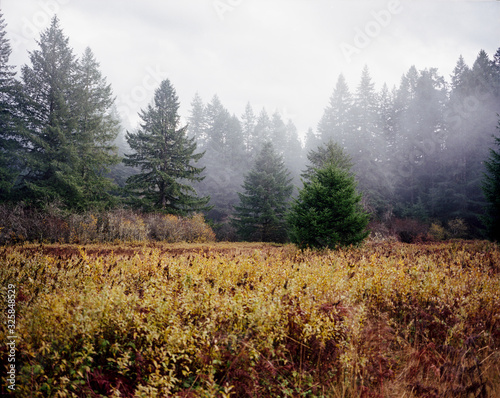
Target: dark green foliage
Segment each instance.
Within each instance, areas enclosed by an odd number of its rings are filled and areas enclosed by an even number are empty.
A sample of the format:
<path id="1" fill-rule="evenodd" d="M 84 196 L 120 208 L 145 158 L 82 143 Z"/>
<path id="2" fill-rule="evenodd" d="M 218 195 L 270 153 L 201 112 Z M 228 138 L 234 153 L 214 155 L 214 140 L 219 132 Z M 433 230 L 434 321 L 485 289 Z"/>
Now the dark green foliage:
<path id="1" fill-rule="evenodd" d="M 108 192 L 113 186 L 105 176 L 108 166 L 117 163 L 118 159 L 111 144 L 118 132 L 118 121 L 111 115 L 110 110 L 114 100 L 110 87 L 100 73 L 96 62 L 91 51 L 87 49 L 81 61 L 76 59 L 59 25 L 58 19 L 54 17 L 50 26 L 40 36 L 39 49 L 30 53 L 31 66 L 25 65 L 22 69 L 24 91 L 30 101 L 30 107 L 25 112 L 25 120 L 28 130 L 27 143 L 24 147 L 25 168 L 23 172 L 23 191 L 26 199 L 42 204 L 47 202 L 58 201 L 68 208 L 78 210 L 108 206 L 112 200 Z"/>
<path id="2" fill-rule="evenodd" d="M 354 176 L 347 171 L 329 164 L 325 168 L 317 170 L 315 174 L 299 193 L 299 197 L 295 202 L 288 218 L 291 229 L 291 240 L 301 248 L 310 247 L 320 248 L 325 247 L 332 248 L 357 244 L 363 241 L 369 233 L 366 229 L 369 218 L 360 205 L 361 195 L 356 193 Z"/>
<path id="3" fill-rule="evenodd" d="M 77 95 L 75 113 L 77 125 L 76 136 L 78 156 L 78 168 L 74 171 L 78 173 L 79 183 L 83 189 L 83 202 L 79 206 L 86 209 L 93 208 L 101 208 L 113 202 L 110 192 L 115 186 L 110 179 L 106 177 L 109 167 L 120 162 L 114 142 L 119 132 L 119 120 L 111 111 L 114 100 L 111 87 L 102 76 L 99 70 L 99 66 L 91 50 L 87 48 L 77 66 L 77 73 L 78 77 L 76 95 Z"/>
<path id="4" fill-rule="evenodd" d="M 485 162 L 487 173 L 484 177 L 483 186 L 483 192 L 489 204 L 487 208 L 487 213 L 483 220 L 487 228 L 488 236 L 491 240 L 500 241 L 500 138 L 495 136 L 495 143 L 499 149 L 495 150 L 490 148 L 490 155 L 489 160 Z M 500 131 L 500 120 L 497 127 Z"/>
<path id="5" fill-rule="evenodd" d="M 24 127 L 22 115 L 20 111 L 22 98 L 21 86 L 15 79 L 14 67 L 8 64 L 11 52 L 11 48 L 8 40 L 6 37 L 5 24 L 1 13 L 0 15 L 0 201 L 4 201 L 11 200 L 17 179 L 22 169 L 22 162 L 20 158 L 20 151 L 22 147 Z"/>
<path id="6" fill-rule="evenodd" d="M 272 143 L 265 143 L 262 148 L 251 171 L 245 177 L 243 185 L 244 193 L 239 193 L 240 205 L 235 207 L 235 217 L 234 224 L 241 238 L 247 240 L 270 242 L 283 242 L 288 239 L 285 215 L 288 209 L 289 200 L 293 189 L 289 173 L 286 169 L 282 157 L 275 152 Z"/>
<path id="7" fill-rule="evenodd" d="M 343 149 L 340 145 L 330 140 L 328 142 L 320 146 L 316 150 L 312 150 L 308 153 L 307 158 L 310 164 L 308 165 L 306 169 L 301 175 L 301 177 L 308 181 L 316 174 L 317 170 L 321 169 L 329 165 L 348 171 L 352 168 L 353 164 L 351 158 Z"/>
<path id="8" fill-rule="evenodd" d="M 79 185 L 75 166 L 79 161 L 75 142 L 72 135 L 78 126 L 72 112 L 76 108 L 74 85 L 77 75 L 77 62 L 65 36 L 59 26 L 59 21 L 54 17 L 50 27 L 42 32 L 39 43 L 39 49 L 30 53 L 31 67 L 26 65 L 21 69 L 25 91 L 33 103 L 33 107 L 30 111 L 29 130 L 30 128 L 29 149 L 26 157 L 27 163 L 27 172 L 23 179 L 29 198 L 37 202 L 60 200 L 69 207 L 76 207 L 83 199 L 83 191 Z"/>
<path id="9" fill-rule="evenodd" d="M 146 110 L 141 112 L 140 116 L 143 121 L 140 129 L 133 133 L 128 132 L 126 137 L 130 147 L 134 152 L 125 156 L 124 163 L 129 166 L 140 168 L 140 172 L 127 178 L 127 188 L 134 197 L 134 204 L 146 211 L 156 210 L 172 214 L 182 215 L 195 211 L 207 210 L 208 197 L 199 198 L 195 190 L 186 182 L 201 181 L 204 177 L 200 176 L 204 168 L 193 167 L 192 162 L 198 162 L 204 153 L 195 154 L 196 148 L 195 138 L 187 138 L 186 127 L 178 128 L 180 118 L 178 114 L 179 104 L 175 89 L 168 80 L 164 80 L 155 92 L 154 101 Z"/>

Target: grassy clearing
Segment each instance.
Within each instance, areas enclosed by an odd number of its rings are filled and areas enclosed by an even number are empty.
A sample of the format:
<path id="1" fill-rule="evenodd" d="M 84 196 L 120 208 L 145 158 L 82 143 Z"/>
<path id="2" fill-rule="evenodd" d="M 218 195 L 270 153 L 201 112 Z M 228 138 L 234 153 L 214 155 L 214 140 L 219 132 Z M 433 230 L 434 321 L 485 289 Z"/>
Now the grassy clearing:
<path id="1" fill-rule="evenodd" d="M 19 337 L 16 356 L 17 372 L 16 392 L 18 396 L 240 397 L 473 397 L 500 396 L 500 248 L 487 242 L 456 242 L 415 245 L 395 243 L 368 244 L 363 247 L 332 252 L 299 252 L 292 246 L 222 243 L 218 244 L 56 245 L 7 246 L 0 248 L 0 276 L 2 292 L 6 295 L 8 283 L 17 285 L 16 326 Z M 5 312 L 1 321 L 0 339 L 6 341 Z M 2 364 L 7 364 L 7 347 L 1 345 Z"/>

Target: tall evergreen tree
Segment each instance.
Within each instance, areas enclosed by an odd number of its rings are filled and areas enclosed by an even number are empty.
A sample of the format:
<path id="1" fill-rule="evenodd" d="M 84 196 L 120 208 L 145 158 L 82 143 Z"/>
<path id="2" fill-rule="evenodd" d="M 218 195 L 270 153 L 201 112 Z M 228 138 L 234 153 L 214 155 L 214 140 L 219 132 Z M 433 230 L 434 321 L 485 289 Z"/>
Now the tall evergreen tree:
<path id="1" fill-rule="evenodd" d="M 352 116 L 352 111 L 353 99 L 348 86 L 342 73 L 338 78 L 335 88 L 327 106 L 317 128 L 319 138 L 323 142 L 327 142 L 330 140 L 337 142 L 344 148 L 350 147 L 352 143 L 352 135 L 354 130 Z M 318 145 L 314 144 L 311 148 L 314 148 Z"/>
<path id="2" fill-rule="evenodd" d="M 243 185 L 244 193 L 239 193 L 240 205 L 235 207 L 235 216 L 234 223 L 241 238 L 245 240 L 283 242 L 287 240 L 287 230 L 285 217 L 288 207 L 288 203 L 293 189 L 289 173 L 286 169 L 282 157 L 275 152 L 272 144 L 268 142 L 263 145 L 262 149 L 258 155 L 253 168 L 245 177 Z"/>
<path id="3" fill-rule="evenodd" d="M 264 144 L 272 140 L 272 123 L 266 110 L 263 108 L 259 114 L 257 118 L 256 123 L 254 130 L 254 134 L 252 142 L 252 158 L 254 159 L 261 150 Z"/>
<path id="4" fill-rule="evenodd" d="M 206 137 L 207 130 L 206 113 L 205 106 L 201 98 L 197 92 L 191 103 L 191 111 L 190 115 L 188 119 L 188 133 L 190 137 L 194 137 L 197 143 L 197 147 L 201 150 L 205 150 L 207 143 L 207 135 Z"/>
<path id="5" fill-rule="evenodd" d="M 247 153 L 251 153 L 254 148 L 252 147 L 253 143 L 253 138 L 255 133 L 256 117 L 250 104 L 251 103 L 247 103 L 244 114 L 241 116 L 242 120 L 242 129 L 243 141 L 245 149 Z"/>
<path id="6" fill-rule="evenodd" d="M 300 181 L 300 173 L 303 168 L 304 164 L 304 160 L 302 144 L 299 138 L 297 129 L 291 119 L 290 119 L 286 125 L 286 141 L 285 148 L 283 154 L 284 159 L 286 168 L 290 171 L 293 181 L 294 185 L 299 185 Z"/>
<path id="7" fill-rule="evenodd" d="M 89 47 L 86 49 L 80 61 L 79 60 L 75 94 L 77 95 L 74 112 L 77 124 L 75 138 L 77 145 L 78 166 L 73 171 L 78 172 L 79 183 L 83 188 L 83 200 L 79 207 L 88 208 L 102 207 L 112 202 L 112 197 L 109 192 L 114 186 L 111 181 L 106 175 L 110 167 L 120 162 L 116 148 L 113 143 L 117 138 L 119 130 L 119 121 L 112 108 L 114 101 L 111 85 L 106 82 L 99 69 L 99 65 Z"/>
<path id="8" fill-rule="evenodd" d="M 26 126 L 29 131 L 26 135 L 26 143 L 24 147 L 25 167 L 23 171 L 23 181 L 24 197 L 37 203 L 56 200 L 69 208 L 78 210 L 104 206 L 112 201 L 108 191 L 113 187 L 106 175 L 108 168 L 119 161 L 113 144 L 119 129 L 118 119 L 112 112 L 113 99 L 111 88 L 99 71 L 99 66 L 90 49 L 86 50 L 81 60 L 78 61 L 69 45 L 69 40 L 60 28 L 58 18 L 54 17 L 49 27 L 41 34 L 38 49 L 30 53 L 31 66 L 25 65 L 22 69 L 22 76 L 24 92 L 29 101 L 24 113 Z"/>
<path id="9" fill-rule="evenodd" d="M 464 56 L 460 55 L 455 67 L 451 76 L 451 86 L 453 95 L 463 94 L 468 84 L 470 77 L 471 70 L 465 62 L 463 57 Z"/>
<path id="10" fill-rule="evenodd" d="M 441 220 L 453 218 L 462 218 L 466 223 L 473 236 L 481 236 L 481 226 L 480 217 L 486 204 L 481 188 L 485 166 L 484 161 L 488 156 L 491 140 L 491 132 L 495 127 L 497 122 L 496 115 L 498 111 L 500 102 L 495 94 L 495 66 L 484 51 L 480 51 L 474 63 L 472 68 L 468 68 L 460 57 L 452 75 L 452 89 L 445 114 L 446 132 L 444 149 L 439 159 L 442 171 L 442 176 L 430 199 L 434 210 Z"/>
<path id="11" fill-rule="evenodd" d="M 83 199 L 84 193 L 78 177 L 78 153 L 76 149 L 75 132 L 77 128 L 77 121 L 74 116 L 75 106 L 75 82 L 77 78 L 77 62 L 68 41 L 59 25 L 59 20 L 54 17 L 49 28 L 40 35 L 39 49 L 30 53 L 31 67 L 25 64 L 22 68 L 22 77 L 25 92 L 30 99 L 33 105 L 29 112 L 28 125 L 30 133 L 26 156 L 27 169 L 24 177 L 25 197 L 36 201 L 59 200 L 69 207 L 76 208 Z"/>
<path id="12" fill-rule="evenodd" d="M 232 211 L 233 207 L 238 201 L 237 190 L 243 180 L 243 174 L 248 164 L 244 146 L 241 122 L 224 107 L 216 94 L 213 98 L 206 108 L 206 136 L 207 142 L 206 153 L 201 162 L 205 169 L 206 178 L 202 183 L 195 185 L 199 192 L 210 197 L 213 208 L 208 214 L 210 218 L 218 223 L 224 222 Z"/>
<path id="13" fill-rule="evenodd" d="M 381 163 L 384 155 L 383 152 L 384 145 L 380 129 L 379 116 L 379 108 L 378 97 L 367 66 L 363 68 L 360 82 L 355 94 L 353 110 L 353 123 L 354 127 L 351 134 L 352 135 L 349 146 L 347 148 L 347 153 L 352 156 L 355 174 L 356 174 L 361 188 L 372 200 L 380 196 L 379 190 L 382 185 L 384 176 L 381 170 Z"/>
<path id="14" fill-rule="evenodd" d="M 320 137 L 315 133 L 313 129 L 309 127 L 307 133 L 306 131 L 305 139 L 304 150 L 306 154 L 313 150 L 314 150 L 320 145 L 322 141 Z"/>
<path id="15" fill-rule="evenodd" d="M 213 155 L 217 161 L 226 160 L 229 156 L 228 148 L 226 144 L 229 133 L 231 116 L 229 112 L 222 104 L 218 96 L 215 94 L 211 101 L 206 108 L 206 136 L 208 153 L 208 157 Z"/>
<path id="16" fill-rule="evenodd" d="M 487 228 L 487 232 L 490 239 L 500 242 L 500 137 L 495 137 L 495 144 L 499 147 L 496 151 L 490 147 L 490 157 L 485 163 L 487 174 L 485 174 L 482 188 L 488 203 L 486 215 L 483 220 Z M 500 132 L 500 119 L 497 128 Z"/>
<path id="17" fill-rule="evenodd" d="M 196 146 L 194 138 L 187 138 L 186 130 L 188 126 L 179 127 L 179 104 L 176 92 L 169 80 L 164 80 L 155 92 L 153 103 L 140 113 L 142 121 L 140 128 L 134 133 L 127 132 L 127 140 L 134 153 L 125 155 L 124 163 L 129 166 L 140 167 L 141 172 L 132 176 L 126 181 L 130 191 L 136 198 L 134 202 L 146 211 L 158 210 L 167 213 L 183 215 L 195 211 L 207 210 L 208 197 L 201 198 L 196 195 L 196 191 L 187 182 L 201 181 L 203 179 L 200 175 L 204 169 L 193 166 L 191 162 L 198 162 L 204 153 L 195 154 Z"/>
<path id="18" fill-rule="evenodd" d="M 271 116 L 271 140 L 277 151 L 283 156 L 286 148 L 287 140 L 287 129 L 285 124 L 279 112 L 277 111 Z"/>
<path id="19" fill-rule="evenodd" d="M 23 119 L 20 105 L 22 101 L 21 86 L 15 78 L 14 66 L 9 65 L 9 59 L 11 52 L 10 44 L 6 36 L 5 25 L 2 14 L 0 14 L 0 201 L 5 201 L 13 199 L 13 192 L 18 177 L 22 170 L 22 165 L 20 153 L 24 139 L 23 133 L 24 129 Z"/>

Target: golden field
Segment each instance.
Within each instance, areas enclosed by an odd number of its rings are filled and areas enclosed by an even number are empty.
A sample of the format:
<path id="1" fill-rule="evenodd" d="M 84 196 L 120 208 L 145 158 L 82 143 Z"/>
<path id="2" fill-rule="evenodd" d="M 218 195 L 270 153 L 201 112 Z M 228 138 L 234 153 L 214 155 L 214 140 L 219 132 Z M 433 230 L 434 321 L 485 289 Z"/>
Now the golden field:
<path id="1" fill-rule="evenodd" d="M 500 397 L 500 247 L 484 241 L 455 241 L 443 243 L 410 244 L 394 243 L 368 243 L 358 248 L 318 252 L 297 250 L 294 246 L 244 243 L 61 245 L 62 244 L 0 246 L 0 279 L 4 302 L 9 284 L 16 286 L 16 388 L 13 396 L 30 397 Z M 7 346 L 2 344 L 2 392 L 6 392 Z M 0 340 L 7 340 L 6 311 L 2 313 Z"/>

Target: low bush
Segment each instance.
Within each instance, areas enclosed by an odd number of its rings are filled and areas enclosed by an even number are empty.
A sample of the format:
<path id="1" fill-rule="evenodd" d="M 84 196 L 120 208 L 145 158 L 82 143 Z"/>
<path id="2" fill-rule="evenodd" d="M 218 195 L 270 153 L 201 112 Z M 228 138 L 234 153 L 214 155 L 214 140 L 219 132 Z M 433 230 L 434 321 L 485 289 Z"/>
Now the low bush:
<path id="1" fill-rule="evenodd" d="M 0 285 L 6 295 L 8 284 L 16 283 L 16 396 L 79 397 L 340 397 L 498 397 L 500 393 L 500 277 L 500 248 L 488 242 L 454 242 L 410 245 L 398 243 L 369 243 L 360 248 L 320 252 L 268 245 L 252 248 L 241 244 L 195 245 L 159 245 L 29 245 L 0 248 Z M 0 340 L 7 341 L 6 310 L 0 313 Z M 0 347 L 0 363 L 7 364 L 8 348 Z"/>
<path id="2" fill-rule="evenodd" d="M 56 206 L 50 206 L 43 209 L 34 209 L 21 205 L 10 207 L 6 205 L 0 205 L 0 244 L 9 244 L 27 242 L 54 243 L 75 243 L 84 244 L 102 242 L 142 242 L 150 240 L 173 242 L 185 241 L 190 242 L 210 242 L 215 240 L 215 234 L 205 222 L 203 215 L 199 214 L 184 218 L 172 215 L 156 214 L 143 214 L 124 209 L 118 209 L 102 212 L 88 212 L 80 214 L 69 214 L 62 211 Z"/>
<path id="3" fill-rule="evenodd" d="M 396 236 L 400 242 L 407 243 L 415 243 L 424 241 L 428 240 L 429 227 L 425 224 L 415 219 L 399 219 L 397 218 L 391 221 L 390 228 L 391 235 Z"/>

